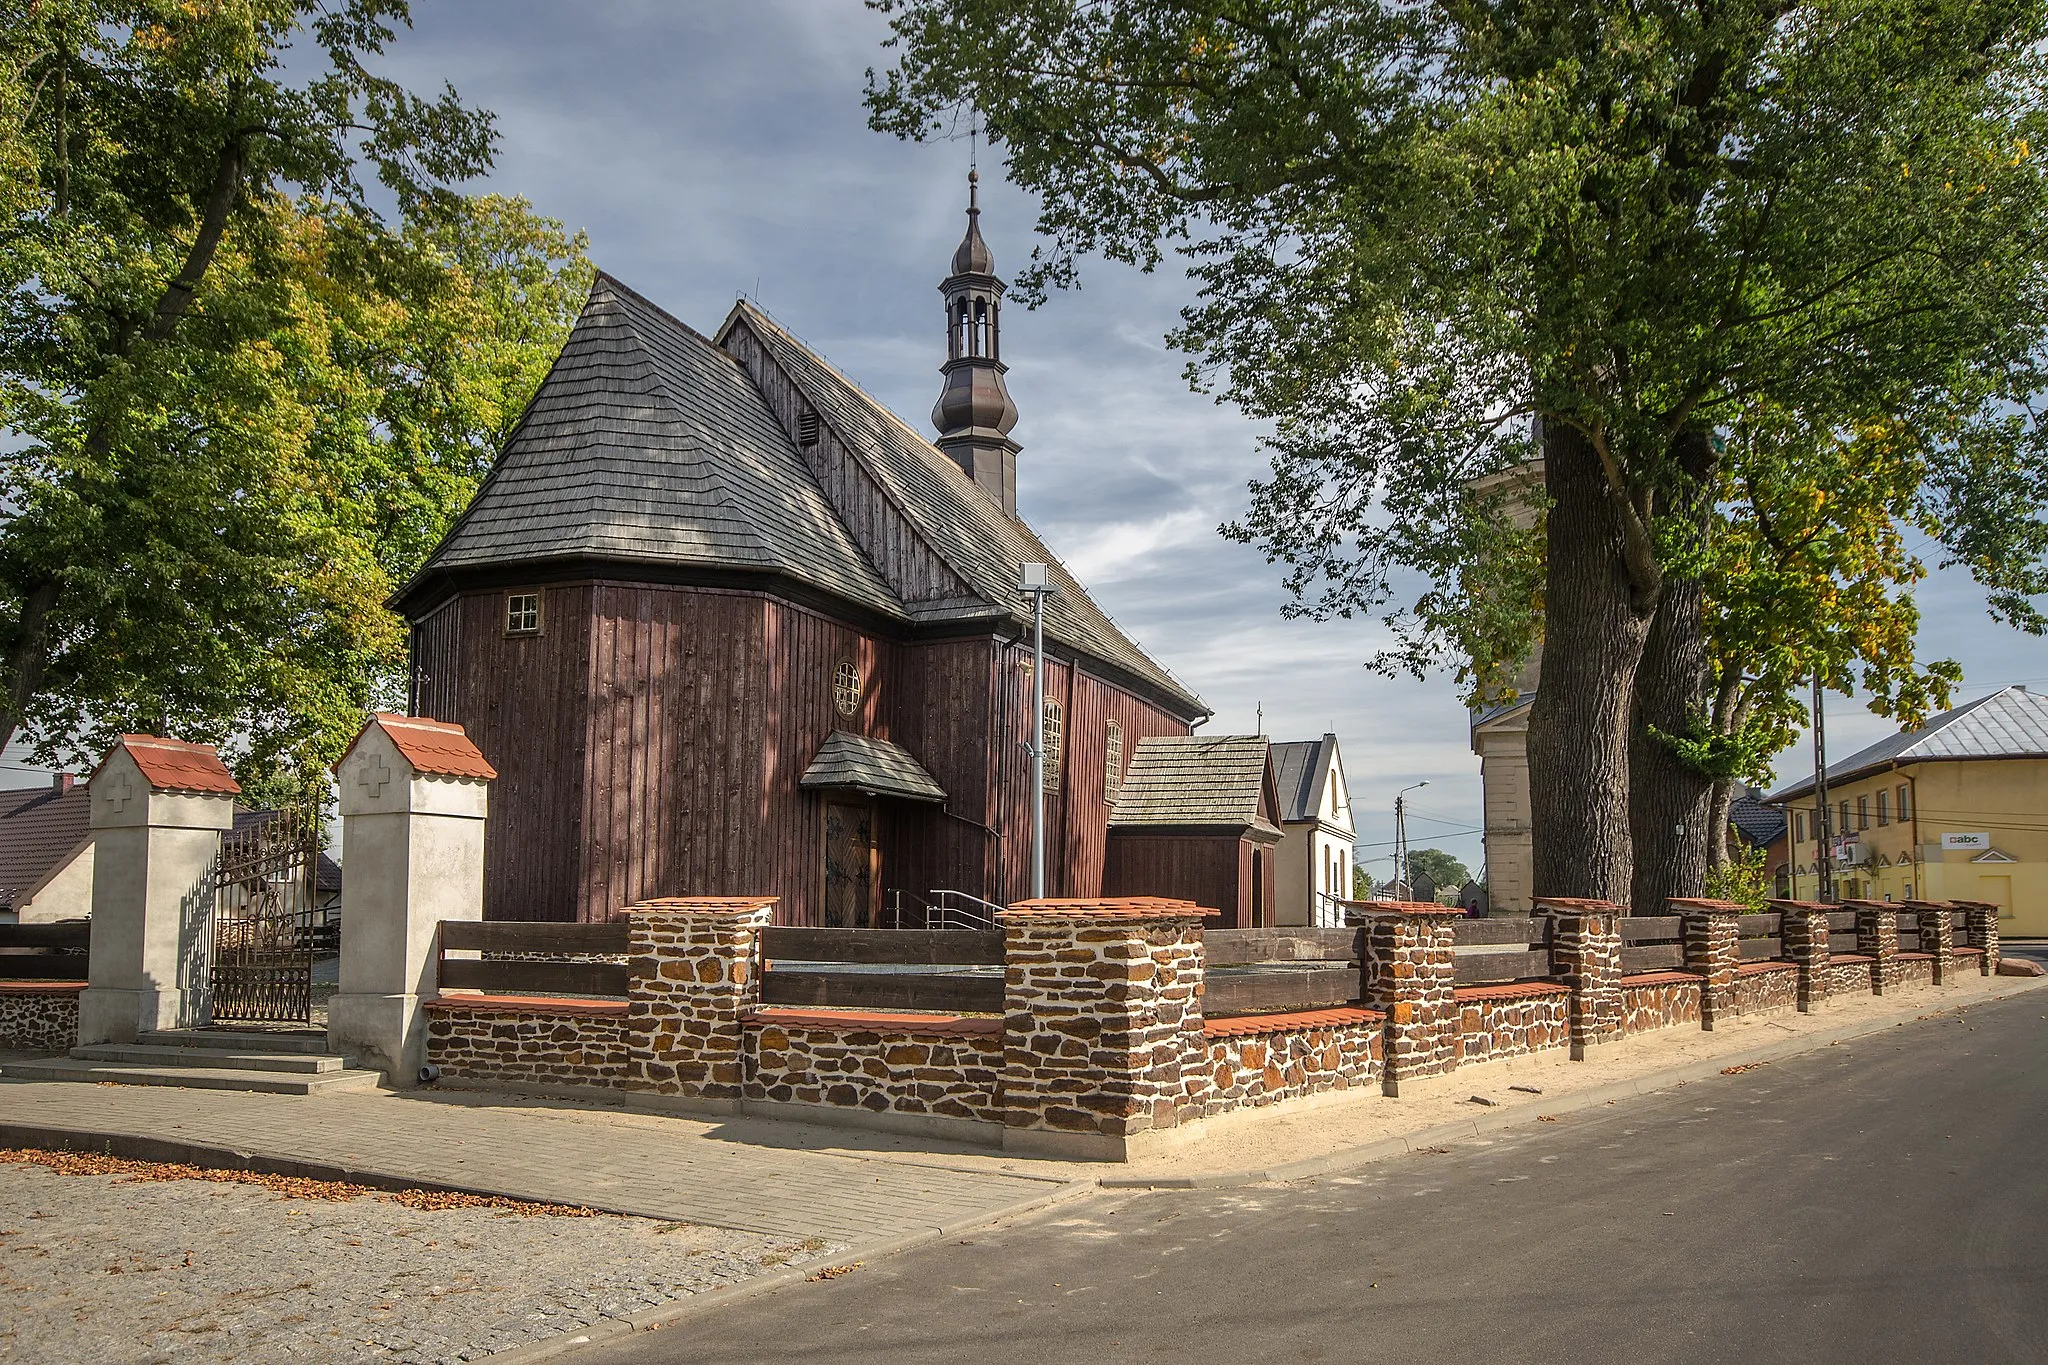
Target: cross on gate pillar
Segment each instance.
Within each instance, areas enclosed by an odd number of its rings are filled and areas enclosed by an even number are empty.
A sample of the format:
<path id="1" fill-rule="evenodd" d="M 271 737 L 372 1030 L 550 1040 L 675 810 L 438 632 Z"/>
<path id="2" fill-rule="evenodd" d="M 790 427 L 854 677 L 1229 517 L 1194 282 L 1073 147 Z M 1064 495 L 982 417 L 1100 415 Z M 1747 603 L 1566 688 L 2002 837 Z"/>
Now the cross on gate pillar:
<path id="1" fill-rule="evenodd" d="M 482 914 L 483 850 L 489 783 L 497 774 L 459 725 L 380 713 L 372 717 L 336 766 L 343 826 L 344 872 L 339 985 L 328 1006 L 330 1046 L 384 1072 L 389 1085 L 412 1085 L 425 1059 L 422 1001 L 437 994 L 437 930 L 443 920 L 479 920 Z"/>
<path id="2" fill-rule="evenodd" d="M 206 967 L 201 948 L 211 910 L 211 876 L 223 831 L 232 827 L 238 786 L 212 747 L 148 735 L 127 735 L 106 754 L 88 784 L 93 845 L 93 882 L 87 990 L 80 997 L 79 1044 L 134 1042 L 139 1033 L 197 1022 L 207 983 L 196 976 Z"/>

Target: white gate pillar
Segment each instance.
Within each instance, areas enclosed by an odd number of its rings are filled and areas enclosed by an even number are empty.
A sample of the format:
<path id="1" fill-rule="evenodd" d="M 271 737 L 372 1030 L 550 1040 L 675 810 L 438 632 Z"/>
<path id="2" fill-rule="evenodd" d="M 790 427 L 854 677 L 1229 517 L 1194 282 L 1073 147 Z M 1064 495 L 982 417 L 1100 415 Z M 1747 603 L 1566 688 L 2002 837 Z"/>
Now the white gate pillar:
<path id="1" fill-rule="evenodd" d="M 330 1046 L 384 1072 L 388 1085 L 411 1086 L 424 1060 L 424 1021 L 420 1001 L 435 994 L 437 924 L 444 920 L 476 920 L 482 917 L 483 856 L 489 782 L 497 775 L 459 725 L 380 713 L 371 718 L 336 767 L 343 824 L 343 885 L 339 987 L 328 1006 Z"/>
<path id="2" fill-rule="evenodd" d="M 199 941 L 210 920 L 211 875 L 223 831 L 232 828 L 238 786 L 212 747 L 145 735 L 127 735 L 107 753 L 90 780 L 90 823 L 95 835 L 88 987 L 80 997 L 79 1043 L 132 1042 L 140 1032 L 186 1024 L 188 989 L 204 992 L 205 983 L 188 980 L 192 971 L 205 969 Z"/>

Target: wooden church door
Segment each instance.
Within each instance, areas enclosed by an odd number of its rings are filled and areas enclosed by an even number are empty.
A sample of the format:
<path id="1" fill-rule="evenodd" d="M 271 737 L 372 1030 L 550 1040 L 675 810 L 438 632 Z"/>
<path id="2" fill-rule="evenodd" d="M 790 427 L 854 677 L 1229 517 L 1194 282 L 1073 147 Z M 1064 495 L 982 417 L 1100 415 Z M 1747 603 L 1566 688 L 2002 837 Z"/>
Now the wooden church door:
<path id="1" fill-rule="evenodd" d="M 875 856 L 874 814 L 872 805 L 833 801 L 824 804 L 824 883 L 823 926 L 830 928 L 872 928 L 875 922 L 873 913 Z"/>

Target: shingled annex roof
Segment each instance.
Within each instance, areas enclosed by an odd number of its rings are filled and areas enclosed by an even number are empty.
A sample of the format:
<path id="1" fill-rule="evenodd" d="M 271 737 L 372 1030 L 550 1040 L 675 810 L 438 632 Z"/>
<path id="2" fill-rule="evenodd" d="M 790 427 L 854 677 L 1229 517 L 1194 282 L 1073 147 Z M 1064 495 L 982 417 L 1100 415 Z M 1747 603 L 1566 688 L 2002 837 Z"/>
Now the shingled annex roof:
<path id="1" fill-rule="evenodd" d="M 563 351 L 472 503 L 396 600 L 403 605 L 448 572 L 503 566 L 617 562 L 776 575 L 905 625 L 984 619 L 996 630 L 1011 629 L 1029 610 L 1014 586 L 1019 562 L 1046 561 L 1058 591 L 1047 604 L 1046 636 L 1154 689 L 1191 717 L 1207 714 L 1199 699 L 1122 633 L 1026 525 L 979 491 L 957 465 L 749 303 L 738 304 L 719 335 L 722 342 L 743 325 L 854 456 L 904 522 L 958 578 L 962 591 L 929 600 L 908 600 L 879 573 L 741 364 L 732 355 L 610 276 L 600 273 Z"/>
<path id="2" fill-rule="evenodd" d="M 1828 766 L 1827 775 L 1833 785 L 1891 765 L 1930 761 L 2048 757 L 2048 698 L 2014 685 L 1930 718 L 1920 729 L 1898 733 Z M 1772 793 L 1766 800 L 1776 805 L 1811 793 L 1815 784 L 1809 776 Z"/>
<path id="3" fill-rule="evenodd" d="M 1260 800 L 1268 762 L 1267 738 L 1256 736 L 1169 736 L 1140 738 L 1130 763 L 1122 790 L 1108 821 L 1112 829 L 1152 826 L 1219 826 L 1279 831 L 1260 817 Z"/>
<path id="4" fill-rule="evenodd" d="M 836 731 L 827 739 L 799 781 L 802 788 L 817 790 L 850 790 L 872 795 L 942 803 L 947 798 L 944 790 L 908 752 L 888 740 Z"/>

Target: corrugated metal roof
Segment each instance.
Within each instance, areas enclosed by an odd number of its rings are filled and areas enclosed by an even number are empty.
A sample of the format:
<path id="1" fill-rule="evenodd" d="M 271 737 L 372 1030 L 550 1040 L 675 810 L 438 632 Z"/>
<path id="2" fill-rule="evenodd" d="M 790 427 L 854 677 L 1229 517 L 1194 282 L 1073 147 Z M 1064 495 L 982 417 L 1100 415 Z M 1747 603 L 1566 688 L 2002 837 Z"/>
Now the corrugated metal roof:
<path id="1" fill-rule="evenodd" d="M 1918 730 L 1903 731 L 1827 766 L 1829 783 L 1843 782 L 1894 763 L 1997 758 L 2048 757 L 2048 697 L 2028 692 L 2022 685 L 2003 689 L 1933 717 Z M 1813 792 L 1814 781 L 1808 776 L 1773 793 L 1766 799 L 1775 804 Z"/>
<path id="2" fill-rule="evenodd" d="M 852 790 L 874 795 L 941 803 L 947 798 L 944 790 L 906 750 L 888 740 L 836 731 L 828 737 L 800 779 L 801 788 L 819 790 Z"/>
<path id="3" fill-rule="evenodd" d="M 737 326 L 747 327 L 869 473 L 919 535 L 989 608 L 972 608 L 972 615 L 988 610 L 1029 616 L 1016 582 L 1020 562 L 1046 562 L 1057 591 L 1046 602 L 1045 629 L 1049 638 L 1123 669 L 1182 702 L 1193 716 L 1207 713 L 1200 699 L 1131 640 L 1103 611 L 1028 526 L 982 492 L 952 459 L 846 378 L 759 309 L 742 300 L 719 332 L 722 341 Z M 940 611 L 952 617 L 962 613 L 958 601 L 931 605 L 908 604 L 906 610 L 918 620 Z"/>
<path id="4" fill-rule="evenodd" d="M 621 283 L 601 273 L 563 351 L 479 492 L 421 571 L 585 558 L 773 571 L 822 589 L 872 611 L 902 618 L 900 605 L 836 516 L 822 490 L 742 368 L 725 352 Z"/>
<path id="5" fill-rule="evenodd" d="M 1265 736 L 1175 736 L 1140 738 L 1109 822 L 1112 828 L 1155 826 L 1253 826 L 1261 824 L 1260 799 L 1269 760 L 1269 745 Z"/>

